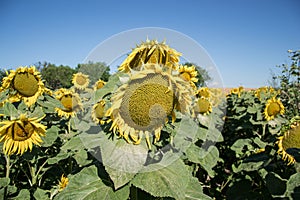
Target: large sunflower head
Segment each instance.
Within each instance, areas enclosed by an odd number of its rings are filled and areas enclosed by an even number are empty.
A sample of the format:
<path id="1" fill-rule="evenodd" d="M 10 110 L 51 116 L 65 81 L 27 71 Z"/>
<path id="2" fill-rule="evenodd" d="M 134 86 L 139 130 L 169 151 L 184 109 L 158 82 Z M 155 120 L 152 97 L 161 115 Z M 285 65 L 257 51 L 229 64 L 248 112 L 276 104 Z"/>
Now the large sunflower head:
<path id="1" fill-rule="evenodd" d="M 151 148 L 151 143 L 149 137 L 153 133 L 155 136 L 154 143 L 160 139 L 160 134 L 161 130 L 170 117 L 175 120 L 174 109 L 180 107 L 180 111 L 185 113 L 190 111 L 191 97 L 193 93 L 188 83 L 187 83 L 179 77 L 173 76 L 168 72 L 164 71 L 163 67 L 157 64 L 146 64 L 143 70 L 131 75 L 131 79 L 117 90 L 111 99 L 112 101 L 112 107 L 107 111 L 107 115 L 113 119 L 112 127 L 110 127 L 128 142 L 132 142 L 135 144 L 139 144 L 144 134 L 149 148 Z"/>
<path id="2" fill-rule="evenodd" d="M 39 145 L 43 140 L 39 137 L 45 135 L 46 127 L 38 122 L 43 118 L 29 118 L 25 115 L 21 113 L 19 119 L 12 120 L 8 120 L 0 122 L 1 127 L 0 128 L 0 142 L 4 141 L 3 148 L 3 152 L 8 155 L 16 153 L 21 155 L 29 149 L 31 151 L 34 144 Z"/>
<path id="3" fill-rule="evenodd" d="M 74 84 L 75 88 L 80 89 L 78 90 L 83 90 L 88 87 L 90 80 L 89 81 L 89 76 L 80 72 L 73 74 L 72 83 Z"/>
<path id="4" fill-rule="evenodd" d="M 64 89 L 66 88 L 62 88 L 55 92 L 56 98 L 57 99 L 61 102 L 62 105 L 61 108 L 55 108 L 55 110 L 61 118 L 62 116 L 67 117 L 65 118 L 73 117 L 75 116 L 77 112 L 83 109 L 83 106 L 80 99 L 79 95 L 72 90 Z"/>
<path id="5" fill-rule="evenodd" d="M 0 91 L 2 91 L 8 89 L 10 90 L 8 101 L 13 102 L 17 102 L 23 100 L 28 107 L 32 105 L 37 101 L 38 97 L 42 95 L 44 91 L 48 91 L 45 87 L 43 82 L 41 78 L 40 72 L 38 72 L 34 66 L 30 66 L 32 67 L 20 67 L 15 70 L 10 70 L 10 72 L 7 76 L 3 78 L 2 85 Z"/>
<path id="6" fill-rule="evenodd" d="M 161 64 L 173 69 L 176 69 L 179 62 L 179 58 L 182 54 L 176 51 L 176 50 L 171 48 L 163 42 L 159 43 L 158 41 L 154 40 L 148 40 L 147 38 L 146 42 L 143 42 L 135 48 L 132 51 L 119 67 L 119 71 L 128 72 L 132 69 L 136 70 L 140 70 L 140 68 L 143 64 L 150 63 L 157 64 L 155 63 Z"/>
<path id="7" fill-rule="evenodd" d="M 99 79 L 94 85 L 93 89 L 95 90 L 102 89 L 100 88 L 104 87 L 105 83 L 106 84 L 103 80 Z"/>
<path id="8" fill-rule="evenodd" d="M 282 159 L 288 161 L 288 165 L 291 164 L 292 164 L 296 161 L 294 157 L 294 156 L 289 153 L 288 154 L 288 149 L 295 148 L 296 148 L 300 149 L 300 119 L 299 117 L 296 119 L 291 120 L 293 121 L 289 127 L 289 128 L 284 131 L 284 135 L 279 137 L 277 142 L 278 148 L 278 153 L 282 155 Z"/>
<path id="9" fill-rule="evenodd" d="M 268 121 L 274 119 L 274 117 L 278 115 L 279 114 L 284 114 L 285 110 L 285 109 L 280 99 L 275 99 L 277 98 L 273 97 L 272 98 L 268 100 L 266 106 L 264 110 L 264 115 L 266 120 Z"/>

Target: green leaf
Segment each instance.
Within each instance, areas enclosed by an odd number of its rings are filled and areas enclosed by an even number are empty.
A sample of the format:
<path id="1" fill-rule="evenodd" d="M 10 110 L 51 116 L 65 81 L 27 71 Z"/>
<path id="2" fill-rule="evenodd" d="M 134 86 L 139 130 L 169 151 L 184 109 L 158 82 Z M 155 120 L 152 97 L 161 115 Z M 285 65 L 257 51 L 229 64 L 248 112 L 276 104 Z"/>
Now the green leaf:
<path id="1" fill-rule="evenodd" d="M 129 185 L 125 186 L 118 190 L 114 191 L 113 188 L 104 184 L 99 177 L 97 168 L 95 166 L 91 166 L 84 169 L 78 173 L 73 176 L 69 176 L 69 183 L 66 188 L 55 197 L 55 199 L 62 200 L 66 199 L 79 200 L 96 200 L 100 199 L 121 200 L 127 200 L 129 197 Z"/>
<path id="2" fill-rule="evenodd" d="M 14 105 L 8 102 L 6 102 L 3 107 L 4 107 L 4 115 L 9 116 L 12 118 L 18 118 L 19 116 L 18 110 L 16 109 Z"/>
<path id="3" fill-rule="evenodd" d="M 238 139 L 231 147 L 230 149 L 236 152 L 237 156 L 238 157 L 239 157 L 245 154 L 244 150 L 245 151 L 246 150 L 245 147 L 247 147 L 247 150 L 253 149 L 252 144 L 251 146 L 252 140 L 250 139 Z"/>
<path id="4" fill-rule="evenodd" d="M 74 156 L 73 156 L 79 166 L 84 166 L 92 162 L 90 161 L 92 160 L 88 160 L 88 155 L 86 150 L 82 149 L 80 150 L 76 152 L 75 152 Z"/>
<path id="5" fill-rule="evenodd" d="M 290 197 L 292 199 L 300 199 L 300 173 L 296 173 L 292 175 L 287 182 L 285 196 Z"/>
<path id="6" fill-rule="evenodd" d="M 114 188 L 117 189 L 123 186 L 128 183 L 128 182 L 132 180 L 136 173 L 130 173 L 126 172 L 111 168 L 112 167 L 106 166 L 105 165 L 105 169 L 109 175 L 114 184 Z"/>
<path id="7" fill-rule="evenodd" d="M 214 177 L 215 172 L 214 172 L 212 168 L 217 165 L 218 161 L 222 161 L 223 160 L 219 158 L 219 153 L 218 149 L 214 146 L 211 146 L 207 149 L 201 148 L 193 144 L 187 151 L 186 154 L 188 159 L 192 162 L 200 164 L 201 166 L 202 167 L 208 172 L 209 176 Z"/>
<path id="8" fill-rule="evenodd" d="M 33 195 L 35 199 L 40 200 L 48 200 L 49 198 L 48 193 L 47 195 L 48 191 L 46 190 L 42 190 L 44 189 L 37 188 L 35 192 L 34 191 L 34 195 Z"/>
<path id="9" fill-rule="evenodd" d="M 67 158 L 73 154 L 62 152 L 62 151 L 54 157 L 48 158 L 47 162 L 51 165 L 52 164 L 58 163 L 58 162 Z"/>
<path id="10" fill-rule="evenodd" d="M 258 162 L 248 162 L 242 163 L 236 168 L 233 164 L 232 169 L 233 167 L 233 172 L 236 173 L 243 171 L 256 171 L 260 169 L 261 169 L 262 165 L 263 167 L 264 161 L 260 161 Z"/>
<path id="11" fill-rule="evenodd" d="M 191 177 L 191 178 L 186 189 L 185 196 L 185 200 L 194 200 L 198 199 L 205 200 L 210 200 L 213 199 L 203 193 L 201 184 L 200 183 L 197 179 L 198 178 Z"/>
<path id="12" fill-rule="evenodd" d="M 10 179 L 5 177 L 1 178 L 0 179 L 0 188 L 5 187 L 9 185 Z"/>
<path id="13" fill-rule="evenodd" d="M 61 147 L 61 151 L 63 151 L 67 152 L 69 150 L 73 151 L 74 153 L 74 151 L 84 149 L 84 145 L 83 145 L 82 141 L 79 136 L 74 136 L 76 137 L 73 137 L 68 141 Z"/>
<path id="14" fill-rule="evenodd" d="M 30 194 L 29 190 L 25 189 L 22 189 L 19 193 L 17 197 L 16 196 L 15 200 L 30 200 Z"/>
<path id="15" fill-rule="evenodd" d="M 87 150 L 92 150 L 92 149 L 100 146 L 100 145 L 105 139 L 108 140 L 105 136 L 105 133 L 102 131 L 101 130 L 99 126 L 97 127 L 95 127 L 97 134 L 92 134 L 82 133 L 78 136 L 80 139 L 85 148 L 89 149 Z"/>
<path id="16" fill-rule="evenodd" d="M 107 170 L 108 173 L 113 182 L 116 189 L 122 186 L 132 179 L 134 175 L 138 172 L 143 168 L 147 158 L 148 152 L 148 148 L 144 142 L 138 145 L 129 144 L 122 139 L 111 140 L 105 137 L 100 140 L 100 146 L 102 161 Z"/>
<path id="17" fill-rule="evenodd" d="M 29 117 L 32 118 L 37 117 L 35 118 L 40 118 L 45 116 L 45 112 L 44 114 L 42 107 L 36 107 L 33 112 L 29 114 Z"/>
<path id="18" fill-rule="evenodd" d="M 188 147 L 193 143 L 191 142 L 195 142 L 197 138 L 197 133 L 198 134 L 203 134 L 203 132 L 198 132 L 199 128 L 200 129 L 198 125 L 194 122 L 194 120 L 187 116 L 183 115 L 183 116 L 180 122 L 176 123 L 175 124 L 175 130 L 176 134 L 173 139 L 173 144 L 176 149 L 182 151 L 180 152 L 185 152 Z M 200 136 L 198 136 L 198 137 L 202 137 Z"/>
<path id="19" fill-rule="evenodd" d="M 181 159 L 178 159 L 166 167 L 162 167 L 160 163 L 152 164 L 155 165 L 152 169 L 158 168 L 158 170 L 142 173 L 137 174 L 131 182 L 133 185 L 147 192 L 156 197 L 172 197 L 176 199 L 185 199 L 185 192 L 191 176 L 189 172 Z"/>
<path id="20" fill-rule="evenodd" d="M 46 134 L 46 136 L 41 138 L 43 139 L 43 141 L 42 146 L 45 147 L 50 147 L 56 140 L 58 136 L 58 133 L 60 129 L 59 128 L 55 126 L 51 126 L 51 128 L 47 129 Z"/>

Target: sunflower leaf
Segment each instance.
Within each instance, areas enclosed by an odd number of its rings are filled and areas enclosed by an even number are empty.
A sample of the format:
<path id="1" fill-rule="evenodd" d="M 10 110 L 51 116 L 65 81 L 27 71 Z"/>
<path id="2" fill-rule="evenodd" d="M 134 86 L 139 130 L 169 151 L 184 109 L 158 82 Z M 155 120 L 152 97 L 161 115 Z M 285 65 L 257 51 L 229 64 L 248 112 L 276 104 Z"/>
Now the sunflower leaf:
<path id="1" fill-rule="evenodd" d="M 200 183 L 197 179 L 198 178 L 191 177 L 191 178 L 188 184 L 185 194 L 185 200 L 193 200 L 197 199 L 206 200 L 213 199 L 203 193 L 202 187 Z"/>
<path id="2" fill-rule="evenodd" d="M 19 116 L 18 110 L 16 109 L 14 105 L 8 102 L 7 101 L 4 105 L 4 115 L 9 116 L 12 118 L 18 118 Z"/>
<path id="3" fill-rule="evenodd" d="M 100 138 L 100 146 L 102 161 L 107 170 L 108 173 L 113 182 L 116 189 L 122 186 L 131 180 L 138 171 L 143 168 L 147 158 L 148 152 L 148 147 L 144 143 L 137 145 L 129 144 L 122 139 L 118 140 L 111 140 L 106 137 Z"/>
<path id="4" fill-rule="evenodd" d="M 58 136 L 58 132 L 61 130 L 59 128 L 55 126 L 51 126 L 51 128 L 47 129 L 46 134 L 46 136 L 41 138 L 43 139 L 43 141 L 42 146 L 44 147 L 48 147 L 52 146 L 53 142 L 54 143 Z"/>
<path id="5" fill-rule="evenodd" d="M 30 194 L 29 190 L 26 189 L 22 189 L 19 193 L 17 197 L 13 199 L 18 200 L 30 200 Z"/>
<path id="6" fill-rule="evenodd" d="M 209 176 L 214 177 L 215 173 L 212 168 L 216 166 L 218 162 L 223 160 L 220 158 L 219 157 L 219 153 L 218 149 L 214 146 L 212 146 L 206 147 L 206 143 L 204 143 L 201 148 L 193 144 L 189 147 L 186 153 L 187 156 L 190 161 L 196 163 L 200 164 L 201 166 L 202 167 L 208 172 Z"/>
<path id="7" fill-rule="evenodd" d="M 157 163 L 151 168 L 153 169 L 157 168 L 157 170 L 150 171 L 142 173 L 137 174 L 131 182 L 135 186 L 147 192 L 156 197 L 172 197 L 176 199 L 184 199 L 187 186 L 189 182 L 191 176 L 189 172 L 181 159 L 177 159 L 177 160 L 173 162 L 167 166 L 162 166 L 161 163 Z"/>
<path id="8" fill-rule="evenodd" d="M 287 187 L 285 194 L 286 197 L 290 197 L 292 199 L 299 199 L 300 197 L 300 173 L 296 173 L 292 175 L 287 182 L 286 189 Z"/>
<path id="9" fill-rule="evenodd" d="M 37 188 L 35 192 L 34 191 L 34 195 L 33 195 L 35 199 L 42 200 L 48 200 L 49 198 L 47 193 L 49 192 L 46 190 L 42 190 L 44 189 Z"/>
<path id="10" fill-rule="evenodd" d="M 69 183 L 65 189 L 56 196 L 56 199 L 61 200 L 68 199 L 72 196 L 72 200 L 79 200 L 100 199 L 123 200 L 127 200 L 129 197 L 129 186 L 125 186 L 118 190 L 114 191 L 113 188 L 103 183 L 101 179 L 99 178 L 98 173 L 96 166 L 91 166 L 84 169 L 78 173 L 73 176 L 69 176 Z"/>

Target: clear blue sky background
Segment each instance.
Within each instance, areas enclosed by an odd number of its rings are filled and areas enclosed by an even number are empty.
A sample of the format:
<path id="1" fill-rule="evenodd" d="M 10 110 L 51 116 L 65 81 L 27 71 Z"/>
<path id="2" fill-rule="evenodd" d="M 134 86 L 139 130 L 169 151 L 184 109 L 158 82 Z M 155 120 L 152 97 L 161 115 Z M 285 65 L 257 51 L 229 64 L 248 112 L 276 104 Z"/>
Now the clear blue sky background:
<path id="1" fill-rule="evenodd" d="M 185 34 L 197 41 L 209 54 L 214 61 L 223 79 L 224 87 L 235 87 L 241 85 L 248 87 L 256 87 L 267 85 L 271 77 L 270 70 L 276 70 L 275 66 L 289 61 L 287 50 L 291 49 L 295 50 L 300 49 L 300 0 L 230 0 L 226 1 L 206 0 L 192 0 L 176 1 L 172 0 L 130 1 L 105 0 L 107 1 L 79 0 L 0 0 L 0 67 L 5 69 L 14 68 L 21 65 L 30 65 L 40 61 L 47 61 L 58 65 L 62 64 L 76 67 L 78 63 L 82 63 L 91 50 L 103 41 L 113 35 L 130 29 L 146 27 L 161 27 L 175 30 Z"/>

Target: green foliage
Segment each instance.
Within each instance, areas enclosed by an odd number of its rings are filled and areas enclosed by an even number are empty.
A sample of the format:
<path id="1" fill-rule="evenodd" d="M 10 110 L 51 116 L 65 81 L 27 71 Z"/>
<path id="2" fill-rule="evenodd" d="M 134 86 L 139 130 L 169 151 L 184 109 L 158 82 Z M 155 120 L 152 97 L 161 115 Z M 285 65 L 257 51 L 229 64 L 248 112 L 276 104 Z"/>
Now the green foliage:
<path id="1" fill-rule="evenodd" d="M 197 69 L 198 74 L 196 78 L 199 80 L 197 81 L 199 82 L 195 83 L 197 87 L 204 87 L 206 86 L 206 82 L 212 79 L 209 75 L 208 71 L 200 66 L 197 65 L 193 63 L 187 62 L 182 65 L 192 66 L 195 66 L 196 71 Z"/>
<path id="2" fill-rule="evenodd" d="M 92 85 L 97 81 L 100 79 L 107 82 L 110 76 L 109 72 L 110 70 L 109 66 L 108 66 L 104 63 L 100 62 L 92 63 L 94 62 L 89 62 L 85 64 L 78 64 L 76 71 L 81 72 L 84 74 L 89 75 L 90 83 Z"/>
<path id="3" fill-rule="evenodd" d="M 41 73 L 42 76 L 45 81 L 45 85 L 49 88 L 54 90 L 60 88 L 70 88 L 72 85 L 72 77 L 75 72 L 77 71 L 68 66 L 65 66 L 61 65 L 57 66 L 53 64 L 49 63 L 39 63 L 39 64 L 37 67 Z"/>
<path id="4" fill-rule="evenodd" d="M 300 115 L 300 50 L 296 51 L 292 51 L 290 50 L 287 52 L 291 55 L 289 57 L 291 61 L 287 64 L 278 65 L 277 67 L 281 69 L 281 74 L 276 76 L 276 75 L 272 76 L 274 81 L 279 81 L 280 85 L 281 94 L 281 98 L 284 105 L 287 109 L 286 114 L 289 118 L 290 119 L 294 116 Z"/>

